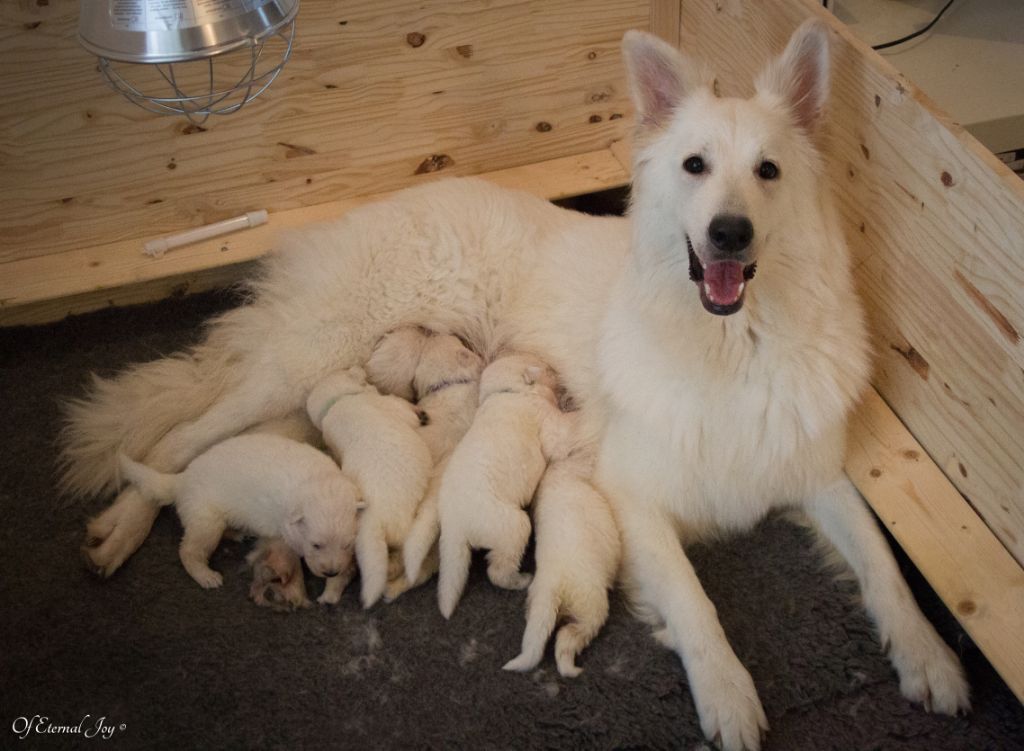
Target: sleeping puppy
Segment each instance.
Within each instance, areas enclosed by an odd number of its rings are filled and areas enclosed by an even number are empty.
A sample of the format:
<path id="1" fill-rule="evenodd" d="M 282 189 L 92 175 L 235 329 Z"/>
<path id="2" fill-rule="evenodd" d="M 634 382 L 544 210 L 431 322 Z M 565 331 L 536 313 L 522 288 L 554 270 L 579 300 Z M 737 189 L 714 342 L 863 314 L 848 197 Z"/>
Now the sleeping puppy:
<path id="1" fill-rule="evenodd" d="M 357 366 L 330 374 L 316 385 L 307 399 L 307 411 L 314 424 L 322 431 L 327 446 L 360 488 L 366 505 L 356 538 L 356 556 L 362 581 L 361 597 L 364 607 L 371 607 L 384 594 L 388 579 L 389 549 L 399 549 L 409 533 L 417 507 L 425 493 L 432 465 L 429 449 L 418 434 L 422 413 L 411 404 L 396 396 L 380 394 L 375 387 L 367 383 L 365 371 Z"/>
<path id="2" fill-rule="evenodd" d="M 556 380 L 553 372 L 541 361 L 525 354 L 501 357 L 483 370 L 480 387 L 480 404 L 470 428 L 453 451 L 441 480 L 438 498 L 440 521 L 438 604 L 443 617 L 450 617 L 460 598 L 468 577 L 472 548 L 488 548 L 488 578 L 498 587 L 521 590 L 530 584 L 530 576 L 519 571 L 520 562 L 532 529 L 525 511 L 549 460 L 567 455 L 575 420 L 558 409 L 555 393 Z"/>
<path id="3" fill-rule="evenodd" d="M 555 657 L 559 673 L 564 677 L 577 677 L 582 670 L 575 665 L 574 659 L 590 642 L 605 623 L 608 613 L 608 591 L 613 585 L 621 557 L 619 533 L 607 501 L 589 482 L 594 460 L 575 455 L 551 464 L 541 480 L 533 505 L 536 571 L 529 590 L 527 605 L 527 623 L 523 637 L 521 654 L 504 665 L 505 670 L 526 671 L 535 668 L 542 658 L 545 646 L 560 618 L 566 620 L 556 636 Z"/>
<path id="4" fill-rule="evenodd" d="M 480 375 L 483 365 L 481 358 L 465 347 L 457 337 L 450 335 L 436 335 L 425 341 L 414 377 L 414 385 L 418 400 L 417 406 L 429 416 L 429 422 L 418 430 L 430 452 L 434 464 L 426 494 L 417 511 L 415 519 L 402 549 L 404 567 L 388 583 L 387 600 L 392 600 L 405 591 L 426 582 L 438 569 L 436 546 L 440 529 L 437 498 L 441 479 L 449 455 L 471 425 L 478 404 Z"/>
<path id="5" fill-rule="evenodd" d="M 181 474 L 163 474 L 120 454 L 121 474 L 147 498 L 163 505 L 175 505 L 185 531 L 179 550 L 182 563 L 194 580 L 206 589 L 222 585 L 222 575 L 209 567 L 208 561 L 228 526 L 265 537 L 281 537 L 294 550 L 301 553 L 315 576 L 333 577 L 350 566 L 357 525 L 357 513 L 363 504 L 357 488 L 329 457 L 311 446 L 276 435 L 251 434 L 225 439 L 194 459 Z"/>

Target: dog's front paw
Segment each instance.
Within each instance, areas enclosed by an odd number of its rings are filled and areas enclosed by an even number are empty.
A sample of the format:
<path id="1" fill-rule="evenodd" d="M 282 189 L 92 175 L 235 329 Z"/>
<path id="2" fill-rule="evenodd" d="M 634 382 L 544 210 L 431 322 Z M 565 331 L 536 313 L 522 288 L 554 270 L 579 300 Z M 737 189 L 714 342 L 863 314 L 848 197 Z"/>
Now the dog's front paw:
<path id="1" fill-rule="evenodd" d="M 220 573 L 211 569 L 193 570 L 189 572 L 193 579 L 204 589 L 212 589 L 221 587 L 223 583 L 223 578 Z"/>
<path id="2" fill-rule="evenodd" d="M 913 644 L 892 645 L 890 656 L 900 678 L 900 688 L 903 695 L 910 700 L 922 704 L 926 710 L 951 715 L 970 710 L 969 687 L 958 659 L 952 651 L 929 627 L 927 632 L 923 631 L 917 634 Z"/>
<path id="3" fill-rule="evenodd" d="M 759 751 L 764 733 L 768 730 L 768 723 L 751 677 L 735 656 L 730 652 L 726 655 L 696 661 L 687 671 L 702 729 L 706 737 L 714 741 L 725 751 Z"/>

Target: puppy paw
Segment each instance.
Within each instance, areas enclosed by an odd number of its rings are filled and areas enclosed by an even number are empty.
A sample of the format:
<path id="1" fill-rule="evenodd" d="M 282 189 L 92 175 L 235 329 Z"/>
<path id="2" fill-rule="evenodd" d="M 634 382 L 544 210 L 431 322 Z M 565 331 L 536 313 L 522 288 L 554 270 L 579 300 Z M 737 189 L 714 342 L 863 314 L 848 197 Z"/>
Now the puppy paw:
<path id="1" fill-rule="evenodd" d="M 688 668 L 687 673 L 700 719 L 701 727 L 706 737 L 714 741 L 725 751 L 759 751 L 763 735 L 768 729 L 768 723 L 751 677 L 735 656 L 730 652 L 696 661 Z"/>
<path id="2" fill-rule="evenodd" d="M 493 571 L 488 571 L 489 578 L 494 585 L 504 589 L 515 590 L 520 590 L 528 588 L 532 580 L 532 575 L 528 573 L 514 572 L 503 572 L 497 573 Z"/>
<path id="3" fill-rule="evenodd" d="M 913 644 L 892 645 L 890 656 L 900 678 L 901 693 L 909 700 L 922 704 L 927 711 L 951 715 L 970 710 L 969 687 L 960 664 L 953 652 L 928 626 L 926 631 L 922 630 L 916 637 Z"/>
<path id="4" fill-rule="evenodd" d="M 212 589 L 221 587 L 223 583 L 223 578 L 220 573 L 211 569 L 195 571 L 189 572 L 192 577 L 199 585 L 205 589 Z"/>
<path id="5" fill-rule="evenodd" d="M 522 653 L 505 664 L 502 669 L 507 671 L 522 672 L 526 672 L 537 667 L 539 660 L 528 654 Z"/>
<path id="6" fill-rule="evenodd" d="M 324 591 L 317 599 L 317 603 L 324 606 L 333 606 L 339 604 L 341 597 L 341 592 L 336 592 Z"/>

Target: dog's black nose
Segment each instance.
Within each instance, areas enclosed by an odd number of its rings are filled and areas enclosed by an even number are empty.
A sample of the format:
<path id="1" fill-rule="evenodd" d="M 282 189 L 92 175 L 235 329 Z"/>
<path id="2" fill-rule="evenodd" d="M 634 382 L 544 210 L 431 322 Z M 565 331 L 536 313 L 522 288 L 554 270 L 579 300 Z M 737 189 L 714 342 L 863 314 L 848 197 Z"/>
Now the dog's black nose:
<path id="1" fill-rule="evenodd" d="M 754 228 L 748 217 L 735 215 L 720 215 L 713 218 L 708 229 L 708 236 L 715 248 L 728 253 L 736 253 L 748 247 L 754 237 Z"/>
<path id="2" fill-rule="evenodd" d="M 331 578 L 339 575 L 340 572 L 338 570 L 334 570 L 332 571 L 327 571 L 323 572 L 324 579 L 325 578 Z"/>

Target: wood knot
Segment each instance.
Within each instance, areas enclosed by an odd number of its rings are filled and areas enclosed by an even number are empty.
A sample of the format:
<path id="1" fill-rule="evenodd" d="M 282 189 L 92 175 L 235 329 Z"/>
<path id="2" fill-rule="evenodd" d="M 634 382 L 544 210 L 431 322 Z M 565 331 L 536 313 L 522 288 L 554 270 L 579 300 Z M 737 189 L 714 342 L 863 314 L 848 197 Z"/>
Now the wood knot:
<path id="1" fill-rule="evenodd" d="M 460 45 L 455 48 L 457 54 L 462 57 L 467 59 L 473 56 L 473 45 Z"/>
<path id="2" fill-rule="evenodd" d="M 880 469 L 876 468 L 872 468 L 869 473 L 871 477 L 876 478 L 880 477 L 882 475 L 882 471 Z"/>
<path id="3" fill-rule="evenodd" d="M 590 116 L 588 122 L 593 124 L 602 122 L 603 119 L 601 115 L 594 114 Z"/>
<path id="4" fill-rule="evenodd" d="M 448 154 L 433 154 L 424 159 L 422 163 L 415 169 L 415 174 L 422 174 L 436 172 L 454 165 L 454 161 Z"/>
<path id="5" fill-rule="evenodd" d="M 911 461 L 917 461 L 920 457 L 919 452 L 913 449 L 908 449 L 901 452 L 904 459 Z"/>
<path id="6" fill-rule="evenodd" d="M 411 32 L 406 36 L 406 40 L 409 45 L 414 48 L 418 48 L 424 44 L 426 40 L 426 36 L 419 32 Z"/>
<path id="7" fill-rule="evenodd" d="M 944 170 L 941 174 L 940 179 L 943 185 L 948 188 L 954 185 L 954 180 L 950 173 Z"/>
<path id="8" fill-rule="evenodd" d="M 963 600 L 957 604 L 957 609 L 958 613 L 964 616 L 970 616 L 977 612 L 977 605 L 971 600 Z"/>
<path id="9" fill-rule="evenodd" d="M 535 130 L 542 133 L 549 132 L 552 130 L 552 125 L 545 121 L 541 121 L 536 124 Z"/>
<path id="10" fill-rule="evenodd" d="M 195 124 L 189 124 L 182 128 L 182 134 L 187 135 L 204 132 L 208 129 Z"/>

